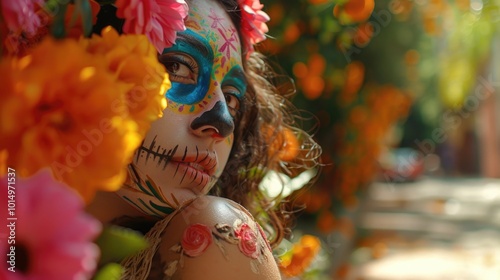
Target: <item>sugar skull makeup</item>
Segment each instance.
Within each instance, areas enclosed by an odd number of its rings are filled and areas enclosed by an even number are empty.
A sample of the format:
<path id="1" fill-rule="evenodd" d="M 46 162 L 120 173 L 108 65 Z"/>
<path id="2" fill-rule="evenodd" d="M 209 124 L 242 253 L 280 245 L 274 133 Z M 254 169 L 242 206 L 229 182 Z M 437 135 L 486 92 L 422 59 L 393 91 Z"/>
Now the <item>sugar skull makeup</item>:
<path id="1" fill-rule="evenodd" d="M 153 123 L 142 145 L 138 150 L 130 167 L 130 178 L 125 187 L 119 191 L 119 195 L 137 208 L 150 215 L 163 216 L 176 208 L 178 203 L 209 191 L 218 179 L 227 162 L 232 146 L 234 132 L 243 109 L 242 99 L 246 91 L 246 82 L 243 71 L 241 45 L 236 28 L 223 8 L 217 1 L 196 1 L 189 4 L 190 12 L 186 22 L 187 30 L 178 34 L 176 44 L 159 55 L 159 59 L 166 68 L 172 83 L 172 88 L 166 92 L 168 106 L 161 119 Z"/>

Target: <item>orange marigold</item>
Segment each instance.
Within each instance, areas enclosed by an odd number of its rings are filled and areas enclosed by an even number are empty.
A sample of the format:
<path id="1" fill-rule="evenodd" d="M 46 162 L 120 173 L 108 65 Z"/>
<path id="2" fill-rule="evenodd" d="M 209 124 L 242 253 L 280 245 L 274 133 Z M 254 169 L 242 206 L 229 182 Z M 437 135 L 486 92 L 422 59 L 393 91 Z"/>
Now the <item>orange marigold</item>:
<path id="1" fill-rule="evenodd" d="M 302 275 L 310 266 L 312 262 L 318 253 L 321 247 L 321 241 L 317 237 L 310 235 L 304 235 L 298 242 L 294 244 L 292 250 L 281 258 L 280 269 L 283 274 L 288 277 L 293 277 Z"/>
<path id="2" fill-rule="evenodd" d="M 122 113 L 130 113 L 132 118 L 139 124 L 139 128 L 141 135 L 146 133 L 149 129 L 150 123 L 158 118 L 162 113 L 166 106 L 165 92 L 169 89 L 171 85 L 166 73 L 164 66 L 158 62 L 156 49 L 149 41 L 145 35 L 124 35 L 120 36 L 114 28 L 108 27 L 102 30 L 101 36 L 94 35 L 90 40 L 82 40 L 81 42 L 86 46 L 88 53 L 104 55 L 110 70 L 116 74 L 119 80 L 131 86 L 126 95 L 125 103 L 120 104 L 122 109 Z"/>
<path id="3" fill-rule="evenodd" d="M 335 6 L 333 12 L 335 17 L 337 17 L 342 24 L 349 24 L 358 22 L 362 22 L 368 19 L 373 11 L 375 5 L 374 0 L 349 0 L 344 4 Z"/>
<path id="4" fill-rule="evenodd" d="M 283 128 L 279 131 L 275 131 L 275 129 L 270 126 L 264 126 L 263 129 L 267 141 L 270 142 L 268 151 L 271 158 L 276 158 L 282 161 L 291 161 L 296 158 L 300 151 L 300 146 L 299 141 L 297 137 L 291 129 L 287 128 Z"/>
<path id="5" fill-rule="evenodd" d="M 120 187 L 126 176 L 126 165 L 130 162 L 133 152 L 139 145 L 150 121 L 158 118 L 166 103 L 163 95 L 169 85 L 164 69 L 149 62 L 156 59 L 156 54 L 145 50 L 155 48 L 151 45 L 147 47 L 143 46 L 147 40 L 144 36 L 128 35 L 126 39 L 118 40 L 113 48 L 92 51 L 90 47 L 97 37 L 79 42 L 70 39 L 55 41 L 48 37 L 27 55 L 21 58 L 13 57 L 3 59 L 0 63 L 0 83 L 3 87 L 3 93 L 0 97 L 0 150 L 8 150 L 7 165 L 16 169 L 19 176 L 29 176 L 45 166 L 51 167 L 55 177 L 63 181 L 75 189 L 89 202 L 97 189 L 113 191 Z M 124 52 L 129 52 L 131 58 L 112 65 L 113 58 Z M 139 86 L 146 89 L 140 97 L 149 100 L 135 99 L 134 89 Z M 152 73 L 146 72 L 139 73 L 138 69 L 147 70 L 149 66 L 157 72 Z"/>
<path id="6" fill-rule="evenodd" d="M 347 105 L 354 101 L 358 92 L 361 88 L 363 84 L 365 76 L 365 67 L 361 62 L 357 61 L 353 61 L 353 62 L 347 65 L 345 69 L 345 83 L 340 94 L 340 97 L 343 103 Z"/>

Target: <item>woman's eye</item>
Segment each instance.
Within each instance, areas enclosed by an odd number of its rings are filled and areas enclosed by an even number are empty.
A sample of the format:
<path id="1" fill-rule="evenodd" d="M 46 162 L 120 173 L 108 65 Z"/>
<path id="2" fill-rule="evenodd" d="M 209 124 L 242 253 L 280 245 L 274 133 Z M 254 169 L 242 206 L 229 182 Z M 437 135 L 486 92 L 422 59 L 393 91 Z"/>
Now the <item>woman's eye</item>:
<path id="1" fill-rule="evenodd" d="M 173 75 L 178 76 L 185 77 L 189 77 L 190 75 L 190 70 L 187 66 L 183 65 L 178 62 L 172 61 L 170 61 L 165 63 L 165 66 L 168 72 Z"/>
<path id="2" fill-rule="evenodd" d="M 177 82 L 187 84 L 196 84 L 198 73 L 198 69 L 197 64 L 194 59 L 189 56 L 181 54 L 173 53 L 168 54 L 164 54 L 159 57 L 159 61 L 164 65 L 169 75 L 170 80 L 173 82 Z"/>
<path id="3" fill-rule="evenodd" d="M 239 93 L 235 88 L 231 87 L 228 89 L 224 90 L 224 94 L 226 101 L 227 106 L 231 115 L 234 119 L 238 114 L 240 109 L 240 101 L 238 97 L 237 96 Z"/>

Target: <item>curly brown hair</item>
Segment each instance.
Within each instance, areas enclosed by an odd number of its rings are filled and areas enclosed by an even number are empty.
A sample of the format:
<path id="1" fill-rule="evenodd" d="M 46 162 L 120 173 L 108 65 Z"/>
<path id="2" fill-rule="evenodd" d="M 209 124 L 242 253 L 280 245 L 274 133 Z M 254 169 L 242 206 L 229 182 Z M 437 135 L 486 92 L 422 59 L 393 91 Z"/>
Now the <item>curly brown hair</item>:
<path id="1" fill-rule="evenodd" d="M 261 225 L 271 225 L 266 230 L 273 235 L 271 243 L 276 246 L 287 234 L 292 218 L 289 211 L 288 201 L 266 197 L 258 187 L 265 174 L 272 170 L 293 177 L 306 170 L 318 167 L 321 153 L 321 148 L 313 139 L 311 135 L 299 127 L 297 119 L 300 115 L 289 99 L 295 92 L 294 87 L 291 79 L 283 79 L 266 60 L 265 56 L 258 52 L 252 52 L 249 56 L 244 49 L 243 58 L 248 86 L 242 106 L 243 113 L 234 133 L 234 144 L 227 164 L 216 186 L 210 193 L 233 200 L 248 208 Z M 299 142 L 299 154 L 293 161 L 284 161 L 280 159 L 279 152 L 288 144 L 284 141 L 277 141 L 284 129 L 291 130 Z M 240 29 L 241 14 L 237 0 L 218 0 L 225 8 L 236 27 Z M 266 133 L 266 128 L 272 128 L 272 134 Z"/>
<path id="2" fill-rule="evenodd" d="M 234 132 L 234 144 L 227 164 L 216 186 L 211 190 L 211 194 L 227 198 L 239 203 L 248 209 L 271 236 L 271 243 L 274 247 L 286 236 L 293 220 L 290 211 L 290 201 L 269 198 L 259 189 L 259 185 L 267 172 L 274 171 L 293 177 L 308 169 L 319 167 L 319 158 L 321 154 L 321 148 L 313 139 L 311 135 L 302 129 L 298 123 L 300 119 L 299 111 L 291 104 L 290 99 L 295 92 L 293 82 L 288 76 L 277 74 L 277 67 L 272 67 L 263 54 L 254 52 L 247 56 L 248 50 L 243 50 L 243 58 L 246 77 L 248 83 L 247 90 L 241 105 L 242 113 Z M 113 25 L 120 33 L 124 20 L 116 18 L 116 8 L 111 5 L 102 5 L 93 32 L 98 34 L 104 26 Z M 281 150 L 285 149 L 286 141 L 279 141 L 283 130 L 292 131 L 299 143 L 299 154 L 291 161 L 281 161 L 279 154 Z M 219 0 L 227 12 L 236 28 L 241 30 L 241 12 L 237 0 Z M 146 232 L 151 225 L 129 226 Z"/>

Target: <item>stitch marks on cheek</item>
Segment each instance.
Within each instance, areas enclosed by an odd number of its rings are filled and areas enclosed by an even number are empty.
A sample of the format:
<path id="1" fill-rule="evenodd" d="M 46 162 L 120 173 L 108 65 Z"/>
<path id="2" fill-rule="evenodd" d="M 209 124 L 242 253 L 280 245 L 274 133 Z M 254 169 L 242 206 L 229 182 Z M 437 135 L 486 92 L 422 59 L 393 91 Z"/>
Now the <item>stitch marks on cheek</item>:
<path id="1" fill-rule="evenodd" d="M 161 146 L 156 144 L 157 135 L 155 136 L 151 142 L 148 147 L 144 146 L 144 141 L 139 148 L 136 155 L 136 161 L 140 161 L 138 160 L 145 155 L 146 159 L 145 160 L 146 164 L 152 156 L 152 161 L 156 161 L 159 167 L 163 163 L 162 169 L 165 169 L 167 165 L 175 154 L 178 148 L 178 145 L 171 149 L 167 150 L 166 148 L 162 148 Z M 156 150 L 155 148 L 156 145 Z"/>
<path id="2" fill-rule="evenodd" d="M 157 136 L 155 136 L 149 145 L 143 144 L 138 151 L 136 162 L 140 160 L 148 167 L 147 161 L 153 160 L 162 173 L 153 178 L 158 182 L 155 182 L 164 186 L 173 186 L 173 188 L 187 188 L 197 194 L 204 194 L 219 179 L 217 175 L 218 165 L 217 155 L 215 151 L 205 150 L 201 150 L 196 146 L 192 147 L 186 146 L 182 148 L 178 145 L 171 149 L 162 148 L 157 142 Z M 150 166 L 142 171 L 148 175 L 148 171 L 158 174 L 154 166 Z"/>
<path id="3" fill-rule="evenodd" d="M 213 184 L 208 184 L 212 181 L 214 182 L 219 178 L 214 175 L 218 164 L 217 159 L 215 152 L 210 152 L 207 148 L 204 152 L 200 152 L 198 146 L 195 146 L 196 153 L 194 154 L 188 152 L 188 147 L 185 147 L 184 153 L 182 158 L 173 159 L 172 162 L 177 164 L 173 177 L 178 179 L 178 174 L 182 174 L 180 184 L 182 184 L 186 178 L 191 179 L 190 184 L 195 184 L 202 187 L 201 192 L 204 186 L 210 186 Z"/>

